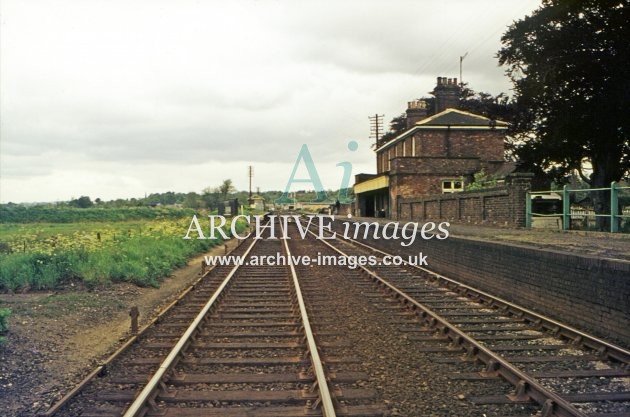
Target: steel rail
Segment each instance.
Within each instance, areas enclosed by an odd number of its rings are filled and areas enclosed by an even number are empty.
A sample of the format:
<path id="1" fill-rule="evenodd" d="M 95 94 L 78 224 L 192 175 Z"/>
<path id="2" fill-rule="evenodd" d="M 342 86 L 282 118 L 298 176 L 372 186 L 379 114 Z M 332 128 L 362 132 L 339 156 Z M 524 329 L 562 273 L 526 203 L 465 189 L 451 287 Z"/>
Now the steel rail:
<path id="1" fill-rule="evenodd" d="M 336 417 L 334 406 L 321 360 L 319 354 L 306 309 L 297 275 L 293 263 L 289 262 L 289 265 L 295 289 L 303 326 L 307 341 L 308 349 L 310 354 L 311 362 L 316 379 L 321 401 L 321 407 L 324 417 Z M 289 259 L 292 256 L 288 246 L 287 239 L 283 239 L 284 246 Z"/>
<path id="2" fill-rule="evenodd" d="M 241 265 L 236 265 L 229 273 L 218 288 L 183 334 L 154 374 L 150 380 L 133 402 L 127 409 L 122 417 L 133 417 L 140 416 L 146 406 L 146 403 L 152 399 L 162 379 L 176 362 L 177 359 L 189 342 L 190 339 L 210 309 L 219 297 Z M 253 240 L 242 256 L 244 258 L 248 255 L 258 240 Z"/>
<path id="3" fill-rule="evenodd" d="M 174 300 L 165 307 L 161 309 L 159 313 L 139 330 L 138 333 L 132 336 L 128 339 L 113 353 L 104 361 L 98 365 L 76 385 L 44 413 L 39 413 L 38 416 L 45 417 L 52 417 L 67 403 L 82 391 L 85 386 L 92 381 L 95 377 L 104 373 L 107 369 L 119 356 L 125 352 L 149 330 L 154 325 L 161 320 L 164 315 L 181 302 L 183 298 L 196 288 L 199 283 L 209 275 L 211 271 L 215 269 L 215 265 L 212 265 L 209 269 L 205 270 L 199 278 L 198 278 L 178 295 Z"/>
<path id="4" fill-rule="evenodd" d="M 500 356 L 497 355 L 433 311 L 426 306 L 420 303 L 373 272 L 359 264 L 359 268 L 401 298 L 415 310 L 421 310 L 420 317 L 430 326 L 434 328 L 440 328 L 441 334 L 449 338 L 454 346 L 459 347 L 475 357 L 487 366 L 487 372 L 498 375 L 516 387 L 515 399 L 531 399 L 538 403 L 543 408 L 542 417 L 556 416 L 561 417 L 587 417 L 587 415 L 577 409 L 569 402 L 543 386 Z M 343 256 L 350 257 L 346 253 L 322 239 L 323 243 Z M 317 236 L 309 230 L 310 235 Z"/>
<path id="5" fill-rule="evenodd" d="M 468 295 L 474 297 L 480 297 L 480 301 L 484 302 L 488 305 L 506 309 L 514 315 L 520 317 L 552 332 L 557 336 L 563 336 L 574 341 L 578 341 L 581 345 L 592 349 L 598 351 L 601 355 L 626 364 L 630 364 L 630 351 L 621 347 L 562 323 L 501 298 L 470 286 L 417 265 L 413 265 L 403 259 L 403 264 L 415 268 L 433 276 L 440 281 L 444 282 L 449 289 L 458 288 L 466 291 L 457 291 L 464 295 Z M 388 256 L 394 256 L 392 254 L 353 239 L 345 239 L 364 247 L 372 251 Z"/>

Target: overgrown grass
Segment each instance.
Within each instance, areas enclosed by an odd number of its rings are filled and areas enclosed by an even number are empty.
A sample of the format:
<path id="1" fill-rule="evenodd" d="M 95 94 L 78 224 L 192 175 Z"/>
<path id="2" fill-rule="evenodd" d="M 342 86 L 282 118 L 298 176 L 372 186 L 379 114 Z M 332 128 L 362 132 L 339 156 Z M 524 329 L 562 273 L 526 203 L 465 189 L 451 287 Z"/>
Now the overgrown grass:
<path id="1" fill-rule="evenodd" d="M 131 282 L 141 286 L 158 286 L 160 278 L 169 274 L 176 268 L 185 265 L 188 257 L 203 250 L 206 250 L 219 242 L 208 240 L 184 241 L 175 237 L 152 238 L 139 236 L 127 240 L 116 246 L 104 248 L 94 252 L 82 249 L 57 250 L 51 254 L 39 253 L 21 253 L 2 255 L 0 259 L 0 288 L 15 290 L 19 288 L 45 289 L 54 288 L 59 282 L 70 279 L 80 279 L 91 285 L 120 281 Z"/>
<path id="2" fill-rule="evenodd" d="M 39 245 L 31 244 L 32 251 L 4 253 L 0 255 L 0 290 L 50 289 L 67 280 L 76 279 L 84 281 L 89 286 L 125 281 L 142 286 L 158 287 L 162 278 L 169 275 L 173 270 L 186 264 L 188 258 L 219 244 L 221 240 L 183 240 L 189 219 L 174 221 L 148 222 L 135 228 L 122 231 L 113 225 L 109 234 L 103 233 L 102 240 L 96 240 L 94 233 L 86 237 L 76 231 L 72 234 L 55 236 L 50 242 Z M 239 224 L 236 229 L 240 232 L 245 229 L 245 224 Z"/>

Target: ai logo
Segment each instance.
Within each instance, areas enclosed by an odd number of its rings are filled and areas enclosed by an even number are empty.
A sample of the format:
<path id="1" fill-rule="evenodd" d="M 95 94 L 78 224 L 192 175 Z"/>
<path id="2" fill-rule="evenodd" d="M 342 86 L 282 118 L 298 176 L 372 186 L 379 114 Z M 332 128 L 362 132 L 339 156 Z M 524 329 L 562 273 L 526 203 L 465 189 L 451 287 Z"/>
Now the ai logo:
<path id="1" fill-rule="evenodd" d="M 289 192 L 293 183 L 311 183 L 317 194 L 316 199 L 312 202 L 321 202 L 328 199 L 307 144 L 303 144 L 284 192 L 280 198 L 274 202 L 280 204 L 294 201 L 289 198 Z M 343 175 L 337 199 L 340 203 L 351 203 L 352 201 L 347 194 L 347 189 L 349 186 L 352 168 L 352 163 L 345 161 L 335 165 L 343 168 Z M 295 178 L 298 169 L 303 160 L 308 174 L 308 178 Z M 358 143 L 355 141 L 350 141 L 347 146 L 352 153 L 358 149 Z"/>

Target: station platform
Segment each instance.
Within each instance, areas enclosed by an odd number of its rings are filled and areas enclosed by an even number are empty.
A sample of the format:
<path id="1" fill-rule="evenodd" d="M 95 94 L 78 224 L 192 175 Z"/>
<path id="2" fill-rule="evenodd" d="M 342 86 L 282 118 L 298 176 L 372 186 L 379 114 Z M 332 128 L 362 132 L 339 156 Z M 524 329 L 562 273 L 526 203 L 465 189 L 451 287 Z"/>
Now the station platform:
<path id="1" fill-rule="evenodd" d="M 532 229 L 474 225 L 452 224 L 449 228 L 453 236 L 457 237 L 509 243 L 530 246 L 540 249 L 552 250 L 568 252 L 584 256 L 630 261 L 630 234 L 589 231 L 568 231 L 548 229 Z"/>

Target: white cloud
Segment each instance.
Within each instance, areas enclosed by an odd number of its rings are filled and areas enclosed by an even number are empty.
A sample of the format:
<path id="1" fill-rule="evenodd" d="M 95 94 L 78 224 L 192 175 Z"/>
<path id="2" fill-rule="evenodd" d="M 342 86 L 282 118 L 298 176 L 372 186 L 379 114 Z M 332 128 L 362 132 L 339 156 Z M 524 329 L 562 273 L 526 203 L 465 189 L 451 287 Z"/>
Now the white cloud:
<path id="1" fill-rule="evenodd" d="M 56 200 L 82 195 L 105 198 L 141 196 L 145 192 L 198 190 L 231 177 L 239 188 L 246 188 L 245 166 L 256 166 L 256 182 L 263 190 L 284 188 L 299 149 L 304 142 L 310 146 L 326 188 L 336 188 L 341 174 L 335 163 L 349 160 L 358 171 L 374 171 L 374 158 L 369 148 L 367 116 L 379 112 L 387 121 L 403 111 L 407 100 L 426 95 L 434 86 L 436 76 L 458 76 L 458 56 L 469 50 L 463 73 L 474 89 L 499 93 L 509 86 L 493 56 L 499 46 L 498 38 L 511 21 L 537 7 L 537 1 L 447 0 L 439 2 L 401 0 L 393 1 L 273 1 L 269 0 L 213 1 L 28 1 L 8 0 L 2 2 L 0 80 L 0 202 Z M 348 140 L 358 140 L 361 150 L 350 154 L 346 147 Z"/>

